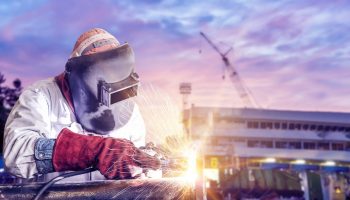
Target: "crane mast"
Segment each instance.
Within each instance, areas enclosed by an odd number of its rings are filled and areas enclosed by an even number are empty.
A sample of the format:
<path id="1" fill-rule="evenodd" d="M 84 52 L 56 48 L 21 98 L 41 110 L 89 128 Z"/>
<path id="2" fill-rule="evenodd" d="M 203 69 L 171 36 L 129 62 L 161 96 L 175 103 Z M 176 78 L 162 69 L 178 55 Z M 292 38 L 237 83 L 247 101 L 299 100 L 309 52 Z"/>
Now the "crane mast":
<path id="1" fill-rule="evenodd" d="M 246 107 L 258 107 L 256 102 L 252 96 L 250 95 L 248 90 L 243 83 L 237 71 L 230 62 L 226 55 L 232 50 L 232 47 L 224 53 L 220 51 L 220 49 L 202 32 L 200 32 L 201 35 L 209 44 L 216 52 L 220 54 L 221 58 L 225 65 L 225 71 L 227 71 L 229 77 L 240 97 Z"/>

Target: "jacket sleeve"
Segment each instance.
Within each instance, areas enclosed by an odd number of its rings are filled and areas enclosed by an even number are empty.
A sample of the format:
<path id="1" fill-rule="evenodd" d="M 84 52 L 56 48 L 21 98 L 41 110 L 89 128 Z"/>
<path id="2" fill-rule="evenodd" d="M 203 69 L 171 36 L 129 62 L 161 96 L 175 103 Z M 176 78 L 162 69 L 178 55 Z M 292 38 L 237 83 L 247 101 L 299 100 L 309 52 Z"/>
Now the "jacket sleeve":
<path id="1" fill-rule="evenodd" d="M 131 118 L 131 122 L 128 122 L 131 124 L 131 128 L 133 128 L 129 130 L 131 134 L 131 138 L 130 139 L 135 145 L 137 147 L 145 146 L 146 141 L 146 129 L 144 121 L 139 108 L 137 104 L 136 103 L 133 112 L 133 114 Z"/>
<path id="2" fill-rule="evenodd" d="M 50 106 L 47 96 L 42 89 L 33 87 L 23 91 L 17 102 L 13 108 L 7 120 L 4 133 L 4 157 L 6 170 L 16 176 L 24 178 L 31 178 L 38 173 L 35 156 L 35 148 L 43 151 L 36 151 L 37 157 L 42 157 L 43 159 L 51 156 L 49 155 L 41 154 L 45 149 L 53 148 L 53 142 L 42 140 L 36 146 L 36 142 L 43 138 L 47 140 L 48 134 L 51 126 L 49 114 Z M 48 146 L 52 143 L 52 147 Z"/>

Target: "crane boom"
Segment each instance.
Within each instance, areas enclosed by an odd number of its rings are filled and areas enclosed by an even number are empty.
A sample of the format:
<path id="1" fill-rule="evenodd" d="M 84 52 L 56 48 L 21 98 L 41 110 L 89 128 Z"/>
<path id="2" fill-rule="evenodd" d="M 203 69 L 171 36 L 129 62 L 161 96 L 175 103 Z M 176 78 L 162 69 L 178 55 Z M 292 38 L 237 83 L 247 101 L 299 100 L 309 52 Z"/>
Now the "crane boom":
<path id="1" fill-rule="evenodd" d="M 218 47 L 202 32 L 200 32 L 201 35 L 217 53 L 219 53 L 225 65 L 225 69 L 228 73 L 230 79 L 238 93 L 240 97 L 244 103 L 245 106 L 250 107 L 257 107 L 257 104 L 253 97 L 250 95 L 248 90 L 245 86 L 238 73 L 230 62 L 226 55 L 233 49 L 231 48 L 223 54 Z"/>
<path id="2" fill-rule="evenodd" d="M 215 44 L 213 44 L 211 40 L 202 32 L 199 33 L 204 37 L 204 38 L 210 45 L 213 49 L 217 51 L 222 57 L 225 57 L 225 55 L 219 50 Z"/>

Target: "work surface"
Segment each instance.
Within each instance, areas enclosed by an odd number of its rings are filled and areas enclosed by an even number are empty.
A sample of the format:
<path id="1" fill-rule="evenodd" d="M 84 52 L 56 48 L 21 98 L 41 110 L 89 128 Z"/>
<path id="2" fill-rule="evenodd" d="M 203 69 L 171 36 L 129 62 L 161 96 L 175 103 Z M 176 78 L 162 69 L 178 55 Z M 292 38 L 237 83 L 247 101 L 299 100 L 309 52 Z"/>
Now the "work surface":
<path id="1" fill-rule="evenodd" d="M 187 181 L 183 178 L 163 178 L 159 179 L 143 179 L 121 180 L 95 181 L 87 182 L 57 183 L 49 188 L 40 199 L 51 199 L 49 200 L 63 199 L 67 200 L 74 199 L 92 199 L 96 200 L 109 199 L 187 199 L 195 199 L 195 188 L 193 183 Z M 18 199 L 33 199 L 37 193 L 43 186 L 45 184 L 33 183 L 34 184 L 20 185 L 0 185 L 0 199 L 7 199 L 11 200 Z"/>

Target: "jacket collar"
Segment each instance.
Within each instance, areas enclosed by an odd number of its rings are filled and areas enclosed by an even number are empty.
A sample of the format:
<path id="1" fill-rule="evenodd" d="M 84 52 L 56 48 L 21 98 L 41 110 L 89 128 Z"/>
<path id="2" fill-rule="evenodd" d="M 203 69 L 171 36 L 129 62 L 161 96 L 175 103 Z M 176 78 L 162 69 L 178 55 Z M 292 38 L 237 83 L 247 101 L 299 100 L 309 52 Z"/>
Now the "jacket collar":
<path id="1" fill-rule="evenodd" d="M 69 106 L 73 112 L 74 114 L 74 107 L 72 99 L 68 82 L 66 78 L 66 73 L 64 72 L 59 75 L 55 77 L 55 80 L 58 86 L 59 87 L 62 94 L 66 100 Z"/>

